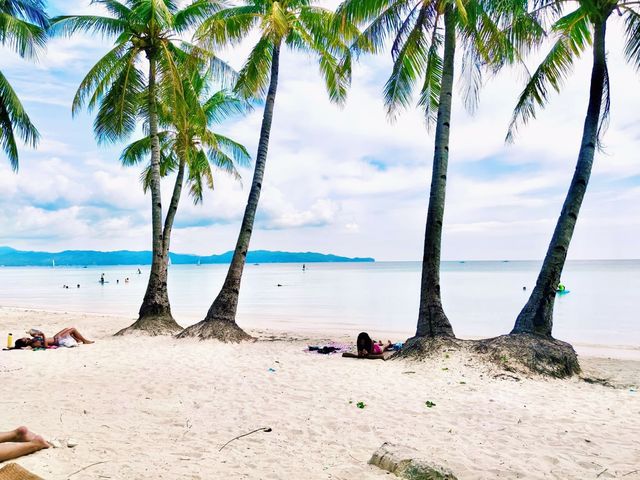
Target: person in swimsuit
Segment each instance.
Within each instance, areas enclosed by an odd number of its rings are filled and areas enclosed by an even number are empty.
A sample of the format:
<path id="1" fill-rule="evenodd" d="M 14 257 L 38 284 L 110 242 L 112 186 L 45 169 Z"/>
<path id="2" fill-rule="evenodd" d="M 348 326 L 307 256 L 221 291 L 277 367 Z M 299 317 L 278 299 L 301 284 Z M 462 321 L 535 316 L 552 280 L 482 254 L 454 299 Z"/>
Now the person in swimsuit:
<path id="1" fill-rule="evenodd" d="M 358 356 L 364 357 L 370 354 L 377 355 L 381 354 L 386 351 L 393 350 L 393 345 L 390 341 L 385 345 L 380 341 L 376 342 L 371 339 L 367 332 L 361 332 L 357 338 L 357 348 Z"/>
<path id="2" fill-rule="evenodd" d="M 38 330 L 32 329 L 28 332 L 31 336 L 31 338 L 27 337 L 16 340 L 14 348 L 18 349 L 25 348 L 44 348 L 52 346 L 61 347 L 73 347 L 79 344 L 77 343 L 90 344 L 95 342 L 87 339 L 74 327 L 70 327 L 62 330 L 52 337 L 46 337 L 44 333 Z"/>
<path id="3" fill-rule="evenodd" d="M 8 432 L 0 432 L 0 462 L 16 458 L 44 449 L 49 448 L 51 445 L 40 436 L 33 433 L 26 427 L 22 426 Z"/>

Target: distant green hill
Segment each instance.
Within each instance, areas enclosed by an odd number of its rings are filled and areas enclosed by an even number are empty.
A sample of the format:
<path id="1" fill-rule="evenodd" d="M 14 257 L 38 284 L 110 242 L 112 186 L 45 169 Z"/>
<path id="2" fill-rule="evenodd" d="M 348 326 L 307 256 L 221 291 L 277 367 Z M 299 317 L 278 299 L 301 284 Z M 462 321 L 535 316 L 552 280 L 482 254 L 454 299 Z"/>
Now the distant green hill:
<path id="1" fill-rule="evenodd" d="M 151 263 L 151 251 L 129 251 L 125 250 L 108 252 L 86 250 L 68 250 L 56 253 L 28 251 L 21 251 L 8 247 L 0 247 L 0 266 L 52 266 L 55 261 L 55 266 L 123 265 L 147 265 Z M 259 250 L 249 252 L 247 256 L 247 263 L 304 263 L 327 262 L 374 262 L 374 258 L 352 258 L 312 252 L 287 252 Z M 170 253 L 171 264 L 229 264 L 234 253 L 230 251 L 219 255 L 201 256 L 189 254 Z"/>

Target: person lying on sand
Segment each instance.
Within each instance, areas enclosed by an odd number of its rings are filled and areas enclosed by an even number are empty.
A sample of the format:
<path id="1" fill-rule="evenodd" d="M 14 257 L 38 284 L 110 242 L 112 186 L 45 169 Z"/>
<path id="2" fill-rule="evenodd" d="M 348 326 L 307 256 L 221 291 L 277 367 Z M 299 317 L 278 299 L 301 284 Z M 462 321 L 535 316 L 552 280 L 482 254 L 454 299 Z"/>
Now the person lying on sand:
<path id="1" fill-rule="evenodd" d="M 21 426 L 12 431 L 6 432 L 0 432 L 0 462 L 12 459 L 44 449 L 49 448 L 51 445 L 40 436 L 33 433 L 27 427 Z"/>
<path id="2" fill-rule="evenodd" d="M 357 348 L 358 356 L 366 356 L 371 354 L 376 355 L 382 354 L 383 352 L 393 350 L 394 348 L 392 343 L 388 340 L 388 342 L 386 345 L 381 342 L 383 341 L 374 342 L 366 332 L 361 332 L 357 338 Z"/>
<path id="3" fill-rule="evenodd" d="M 78 345 L 78 343 L 88 344 L 95 343 L 87 339 L 74 327 L 70 327 L 62 330 L 52 337 L 46 337 L 44 333 L 38 330 L 32 329 L 28 332 L 32 338 L 27 337 L 16 340 L 14 348 L 18 349 L 25 348 L 44 348 L 53 346 L 60 347 L 74 347 Z"/>

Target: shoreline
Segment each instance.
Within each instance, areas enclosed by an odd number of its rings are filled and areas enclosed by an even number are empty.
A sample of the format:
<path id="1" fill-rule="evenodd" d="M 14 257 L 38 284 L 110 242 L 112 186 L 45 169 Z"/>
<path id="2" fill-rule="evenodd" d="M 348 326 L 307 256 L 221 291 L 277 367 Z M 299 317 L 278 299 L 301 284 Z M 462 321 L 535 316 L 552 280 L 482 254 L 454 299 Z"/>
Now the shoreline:
<path id="1" fill-rule="evenodd" d="M 249 320 L 247 328 L 243 327 L 247 332 L 267 336 L 288 336 L 294 338 L 312 337 L 309 339 L 324 340 L 338 340 L 342 342 L 355 342 L 355 338 L 362 327 L 351 328 L 347 326 L 336 328 L 326 325 L 322 328 L 322 320 L 314 324 L 319 326 L 308 327 L 290 322 L 295 325 L 291 328 L 279 328 L 272 326 L 252 325 Z M 578 342 L 572 343 L 570 342 L 580 357 L 606 358 L 624 360 L 640 361 L 640 345 L 622 344 L 602 344 Z M 46 309 L 4 305 L 0 305 L 0 316 L 5 312 L 26 312 L 46 314 L 62 314 L 101 317 L 129 322 L 126 326 L 134 322 L 136 318 L 131 318 L 115 313 L 108 313 L 68 310 Z M 404 341 L 413 335 L 409 332 L 394 330 L 374 329 L 374 336 L 383 340 Z M 461 336 L 460 339 L 469 340 L 479 340 L 485 337 L 471 336 Z M 288 320 L 281 321 L 275 323 L 289 323 Z M 242 318 L 238 323 L 243 326 Z M 184 324 L 184 328 L 192 324 Z"/>

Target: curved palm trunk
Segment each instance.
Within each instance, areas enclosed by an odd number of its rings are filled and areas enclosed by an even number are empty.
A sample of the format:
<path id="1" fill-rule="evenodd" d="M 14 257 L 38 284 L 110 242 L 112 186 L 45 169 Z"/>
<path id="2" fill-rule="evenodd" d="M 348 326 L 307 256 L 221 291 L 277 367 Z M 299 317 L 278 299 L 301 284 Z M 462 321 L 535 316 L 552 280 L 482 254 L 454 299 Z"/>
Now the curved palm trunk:
<path id="1" fill-rule="evenodd" d="M 532 333 L 552 337 L 553 309 L 556 293 L 556 288 L 560 280 L 572 236 L 591 172 L 598 134 L 598 127 L 602 104 L 602 100 L 607 73 L 605 47 L 606 17 L 603 21 L 594 25 L 593 62 L 588 109 L 584 124 L 581 146 L 574 175 L 552 238 L 534 289 L 527 303 L 518 316 L 511 333 Z"/>
<path id="2" fill-rule="evenodd" d="M 124 334 L 133 330 L 138 331 L 143 331 L 152 335 L 172 334 L 178 332 L 181 328 L 172 317 L 168 295 L 167 286 L 168 239 L 167 243 L 167 252 L 165 252 L 165 241 L 163 232 L 161 194 L 160 185 L 160 149 L 158 133 L 158 121 L 156 99 L 156 61 L 152 51 L 148 54 L 149 66 L 148 105 L 149 113 L 149 124 L 151 140 L 151 182 L 150 186 L 152 205 L 152 264 L 146 292 L 139 313 L 139 318 L 133 325 L 120 331 L 116 335 Z"/>
<path id="3" fill-rule="evenodd" d="M 252 339 L 235 323 L 240 288 L 243 270 L 245 264 L 261 190 L 266 162 L 278 80 L 280 44 L 276 44 L 273 49 L 270 82 L 264 110 L 259 142 L 252 184 L 239 235 L 230 266 L 222 288 L 212 304 L 204 320 L 186 329 L 178 335 L 178 338 L 196 336 L 202 339 L 215 338 L 225 341 L 238 341 Z"/>
<path id="4" fill-rule="evenodd" d="M 163 259 L 165 263 L 165 267 L 168 266 L 171 234 L 174 221 L 180 199 L 184 181 L 185 165 L 185 161 L 181 159 L 179 166 L 170 203 L 164 223 L 163 234 Z"/>
<path id="5" fill-rule="evenodd" d="M 449 146 L 450 121 L 452 104 L 452 93 L 454 73 L 454 61 L 456 44 L 455 20 L 452 6 L 448 6 L 445 11 L 445 34 L 443 71 L 437 118 L 432 176 L 425 236 L 422 270 L 420 305 L 416 337 L 454 336 L 454 332 L 442 306 L 440 287 L 440 270 L 441 242 L 445 201 Z"/>

